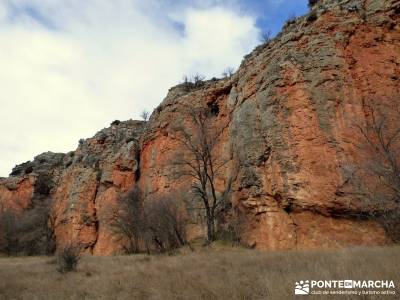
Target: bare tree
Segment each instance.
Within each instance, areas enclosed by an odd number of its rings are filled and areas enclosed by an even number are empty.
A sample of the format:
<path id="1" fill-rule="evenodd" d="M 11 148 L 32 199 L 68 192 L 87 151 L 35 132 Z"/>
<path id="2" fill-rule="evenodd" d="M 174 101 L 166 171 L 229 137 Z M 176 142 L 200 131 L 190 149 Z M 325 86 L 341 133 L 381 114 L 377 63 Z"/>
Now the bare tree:
<path id="1" fill-rule="evenodd" d="M 55 237 L 54 233 L 55 219 L 55 215 L 52 210 L 51 201 L 49 198 L 39 199 L 33 199 L 33 202 L 30 208 L 22 212 L 8 211 L 4 211 L 0 212 L 0 251 L 9 255 L 16 255 L 21 253 L 27 255 L 44 255 L 53 254 L 55 250 Z"/>
<path id="2" fill-rule="evenodd" d="M 380 221 L 388 233 L 394 241 L 400 241 L 400 138 L 400 126 L 393 126 L 393 123 L 390 124 L 386 118 L 377 114 L 376 110 L 372 107 L 367 106 L 370 116 L 367 121 L 366 125 L 356 125 L 357 128 L 362 138 L 362 142 L 356 145 L 365 156 L 366 163 L 363 165 L 350 166 L 348 172 L 350 173 L 347 182 L 352 184 L 353 190 L 355 195 L 362 199 L 362 204 L 363 214 Z"/>
<path id="3" fill-rule="evenodd" d="M 110 223 L 115 233 L 121 236 L 128 243 L 124 246 L 126 253 L 139 253 L 141 244 L 143 244 L 142 239 L 142 233 L 144 229 L 142 209 L 143 201 L 142 194 L 139 188 L 136 187 L 120 197 L 118 201 L 118 205 L 112 210 L 110 218 Z"/>
<path id="4" fill-rule="evenodd" d="M 149 118 L 150 114 L 147 110 L 143 110 L 140 116 L 145 122 L 147 122 Z"/>
<path id="5" fill-rule="evenodd" d="M 261 38 L 262 38 L 262 42 L 266 44 L 270 43 L 272 39 L 272 32 L 271 30 L 267 30 L 263 32 Z"/>
<path id="6" fill-rule="evenodd" d="M 32 208 L 26 211 L 21 217 L 18 226 L 21 236 L 20 242 L 23 246 L 24 252 L 29 255 L 49 255 L 54 253 L 56 248 L 55 235 L 56 214 L 53 209 L 52 204 L 52 200 L 50 197 L 34 198 Z"/>
<path id="7" fill-rule="evenodd" d="M 235 71 L 235 69 L 231 67 L 226 68 L 223 72 L 222 75 L 225 78 L 231 78 L 233 75 Z"/>
<path id="8" fill-rule="evenodd" d="M 186 75 L 182 77 L 184 78 L 183 79 L 182 84 L 186 90 L 186 91 L 190 91 L 201 87 L 204 85 L 205 76 L 198 73 L 196 73 L 190 77 Z"/>
<path id="9" fill-rule="evenodd" d="M 192 80 L 196 87 L 202 86 L 203 84 L 204 79 L 205 81 L 205 76 L 199 73 L 195 73 L 192 78 Z"/>
<path id="10" fill-rule="evenodd" d="M 196 202 L 200 202 L 201 206 L 199 208 L 204 211 L 207 224 L 207 240 L 209 244 L 216 239 L 216 220 L 221 212 L 224 208 L 230 188 L 229 182 L 222 193 L 218 193 L 216 186 L 216 180 L 222 168 L 226 163 L 216 151 L 216 146 L 220 139 L 223 130 L 218 130 L 209 123 L 210 112 L 209 108 L 198 108 L 186 107 L 185 115 L 187 114 L 190 123 L 185 126 L 181 124 L 174 129 L 174 138 L 178 140 L 185 148 L 185 154 L 175 164 L 182 166 L 181 175 L 188 176 L 193 179 L 193 190 Z"/>
<path id="11" fill-rule="evenodd" d="M 117 208 L 113 210 L 111 218 L 111 225 L 115 232 L 128 242 L 124 248 L 127 253 L 138 253 L 143 251 L 160 253 L 176 249 L 183 246 L 187 243 L 186 238 L 186 224 L 187 220 L 182 207 L 176 199 L 180 195 L 174 195 L 174 198 L 170 197 L 156 197 L 145 200 L 139 188 L 136 188 L 121 197 L 118 204 Z"/>
<path id="12" fill-rule="evenodd" d="M 155 249 L 156 251 L 161 253 L 166 251 L 170 251 L 181 247 L 187 244 L 186 235 L 187 218 L 182 204 L 184 203 L 178 201 L 173 198 L 166 196 L 162 197 L 158 197 L 145 201 L 144 206 L 145 225 L 146 229 L 145 233 L 146 239 L 147 251 L 150 252 L 150 249 Z"/>

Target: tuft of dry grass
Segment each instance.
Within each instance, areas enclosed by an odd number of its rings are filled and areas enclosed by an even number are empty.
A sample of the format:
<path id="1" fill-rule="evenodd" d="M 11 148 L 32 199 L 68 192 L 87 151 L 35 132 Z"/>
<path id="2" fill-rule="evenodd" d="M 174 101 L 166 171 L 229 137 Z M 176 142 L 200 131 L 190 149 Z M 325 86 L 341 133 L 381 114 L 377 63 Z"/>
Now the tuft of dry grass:
<path id="1" fill-rule="evenodd" d="M 254 250 L 220 247 L 168 256 L 160 256 L 135 255 L 129 256 L 99 257 L 86 256 L 82 258 L 77 271 L 63 275 L 57 272 L 52 258 L 40 257 L 0 258 L 0 299 L 164 299 L 230 299 L 294 299 L 294 282 L 307 279 L 335 280 L 347 279 L 368 280 L 394 280 L 397 288 L 400 283 L 399 263 L 400 259 L 400 247 L 374 248 L 358 248 L 337 250 L 311 251 L 262 252 Z M 357 296 L 357 299 L 383 299 L 377 297 Z M 337 299 L 355 299 L 354 296 L 338 296 Z M 321 299 L 321 297 L 305 296 L 309 299 Z M 394 299 L 387 295 L 384 299 Z M 325 296 L 330 299 L 336 299 L 331 296 Z"/>

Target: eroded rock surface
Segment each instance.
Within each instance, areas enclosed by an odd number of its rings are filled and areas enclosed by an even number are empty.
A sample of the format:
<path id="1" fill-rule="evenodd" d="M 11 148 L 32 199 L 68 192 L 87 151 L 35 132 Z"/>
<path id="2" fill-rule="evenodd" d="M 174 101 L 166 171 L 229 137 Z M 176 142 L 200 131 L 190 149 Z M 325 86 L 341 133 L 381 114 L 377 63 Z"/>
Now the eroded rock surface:
<path id="1" fill-rule="evenodd" d="M 209 122 L 224 131 L 217 149 L 218 155 L 228 161 L 218 181 L 220 191 L 229 181 L 233 185 L 230 195 L 232 209 L 244 213 L 246 222 L 244 240 L 248 245 L 263 249 L 283 249 L 337 247 L 353 245 L 383 245 L 391 242 L 378 223 L 355 217 L 362 209 L 362 200 L 347 191 L 348 177 L 345 166 L 365 161 L 358 147 L 361 136 L 355 125 L 367 123 L 371 106 L 387 117 L 393 127 L 399 128 L 400 96 L 400 1 L 339 1 L 325 0 L 315 7 L 310 14 L 286 25 L 281 34 L 269 44 L 261 45 L 244 59 L 240 68 L 231 78 L 207 81 L 203 87 L 188 92 L 182 85 L 172 88 L 166 98 L 155 111 L 147 123 L 135 121 L 118 122 L 81 143 L 76 151 L 65 154 L 44 153 L 31 162 L 15 167 L 9 179 L 0 179 L 0 196 L 5 207 L 27 207 L 35 190 L 35 182 L 39 175 L 45 174 L 51 177 L 50 195 L 57 210 L 57 239 L 59 246 L 76 240 L 85 247 L 86 251 L 95 254 L 110 254 L 120 249 L 120 243 L 108 226 L 107 213 L 119 195 L 136 185 L 140 186 L 146 196 L 167 194 L 179 190 L 190 192 L 190 179 L 175 176 L 177 166 L 171 163 L 182 150 L 182 145 L 173 138 L 174 125 L 185 121 L 184 107 L 188 105 L 210 107 L 212 113 Z"/>

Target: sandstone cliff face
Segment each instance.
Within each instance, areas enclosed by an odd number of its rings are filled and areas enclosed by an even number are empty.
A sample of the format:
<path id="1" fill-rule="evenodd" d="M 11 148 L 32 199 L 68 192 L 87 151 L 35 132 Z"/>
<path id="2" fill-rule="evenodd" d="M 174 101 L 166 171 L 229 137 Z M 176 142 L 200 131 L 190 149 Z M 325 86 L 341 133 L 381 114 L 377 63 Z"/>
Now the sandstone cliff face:
<path id="1" fill-rule="evenodd" d="M 110 254 L 120 249 L 120 242 L 116 238 L 108 223 L 110 211 L 114 206 L 119 195 L 127 191 L 134 186 L 138 175 L 139 157 L 139 140 L 143 130 L 143 122 L 137 121 L 118 122 L 117 120 L 108 128 L 101 130 L 92 138 L 80 141 L 80 144 L 76 151 L 64 154 L 45 153 L 35 158 L 35 160 L 16 167 L 13 171 L 14 177 L 0 180 L 0 201 L 11 207 L 21 210 L 26 209 L 37 192 L 44 193 L 38 189 L 37 183 L 40 178 L 47 175 L 48 195 L 52 200 L 55 211 L 55 233 L 59 247 L 72 243 L 79 243 L 86 252 L 96 254 Z"/>
<path id="2" fill-rule="evenodd" d="M 120 250 L 120 243 L 108 226 L 107 214 L 119 195 L 136 185 L 140 186 L 146 196 L 163 195 L 180 190 L 190 193 L 190 179 L 175 176 L 177 166 L 171 163 L 182 150 L 182 145 L 173 138 L 174 127 L 185 120 L 184 105 L 212 107 L 213 114 L 209 121 L 214 127 L 223 129 L 222 138 L 217 148 L 218 154 L 228 161 L 218 181 L 220 188 L 231 182 L 232 186 L 230 196 L 232 208 L 245 216 L 244 239 L 248 245 L 263 249 L 285 249 L 334 247 L 354 245 L 386 245 L 390 240 L 378 223 L 355 218 L 363 208 L 361 199 L 348 192 L 349 179 L 345 167 L 351 164 L 362 164 L 365 159 L 358 147 L 361 136 L 354 124 L 365 124 L 370 116 L 369 108 L 373 107 L 389 119 L 391 126 L 399 128 L 400 96 L 400 1 L 325 1 L 314 8 L 313 13 L 318 18 L 303 17 L 285 26 L 283 32 L 269 44 L 261 46 L 245 58 L 238 72 L 231 78 L 207 81 L 202 88 L 188 92 L 181 85 L 171 89 L 167 97 L 155 111 L 147 123 L 133 121 L 121 122 L 99 132 L 92 138 L 82 142 L 76 151 L 68 154 L 42 154 L 32 162 L 17 167 L 10 178 L 0 180 L 0 196 L 5 207 L 23 209 L 29 206 L 38 176 L 45 174 L 51 177 L 50 194 L 57 212 L 56 236 L 59 246 L 75 240 L 85 246 L 86 251 L 95 254 L 109 254 Z"/>

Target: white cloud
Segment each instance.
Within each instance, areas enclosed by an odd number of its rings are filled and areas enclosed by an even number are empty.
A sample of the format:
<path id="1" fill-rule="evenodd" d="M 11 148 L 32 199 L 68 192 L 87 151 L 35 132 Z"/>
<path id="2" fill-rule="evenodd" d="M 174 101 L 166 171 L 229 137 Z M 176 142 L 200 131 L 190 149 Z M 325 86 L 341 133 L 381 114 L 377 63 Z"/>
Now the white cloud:
<path id="1" fill-rule="evenodd" d="M 0 2 L 0 22 L 6 21 L 5 20 L 7 17 L 7 11 L 5 5 L 2 5 Z"/>
<path id="2" fill-rule="evenodd" d="M 233 9 L 212 3 L 206 6 L 169 6 L 160 0 L 143 1 L 121 0 L 110 1 L 100 0 L 79 1 L 75 0 L 15 0 L 12 7 L 4 0 L 0 0 L 0 81 L 2 87 L 0 97 L 0 176 L 6 176 L 14 165 L 31 159 L 36 155 L 45 151 L 65 152 L 75 149 L 79 138 L 91 136 L 115 119 L 137 118 L 143 109 L 151 110 L 161 102 L 169 87 L 179 82 L 183 75 L 198 71 L 210 77 L 219 75 L 226 66 L 238 66 L 243 56 L 257 44 L 258 32 L 254 18 L 243 16 Z"/>
<path id="3" fill-rule="evenodd" d="M 246 17 L 238 18 L 233 12 L 229 12 L 218 8 L 209 10 L 189 10 L 185 16 L 186 32 L 186 37 L 184 45 L 184 56 L 198 68 L 200 72 L 219 75 L 222 66 L 226 66 L 237 65 L 238 59 L 242 58 L 245 53 L 257 43 L 258 31 L 253 28 L 253 19 Z M 218 61 L 216 64 L 216 57 Z"/>

